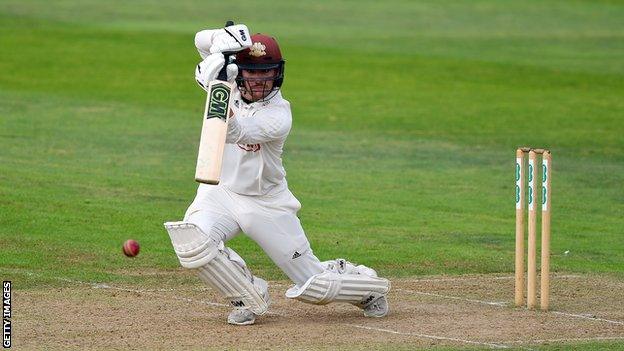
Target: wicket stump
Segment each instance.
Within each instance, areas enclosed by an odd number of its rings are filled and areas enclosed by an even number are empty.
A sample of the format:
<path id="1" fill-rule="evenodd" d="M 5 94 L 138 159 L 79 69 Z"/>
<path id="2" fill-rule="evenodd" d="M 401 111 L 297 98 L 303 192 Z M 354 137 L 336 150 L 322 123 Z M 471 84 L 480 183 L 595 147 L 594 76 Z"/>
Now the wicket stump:
<path id="1" fill-rule="evenodd" d="M 515 241 L 516 245 L 515 258 L 515 306 L 522 306 L 524 298 L 523 288 L 524 284 L 524 226 L 525 192 L 524 188 L 525 166 L 525 154 L 528 153 L 528 184 L 527 195 L 528 209 L 527 272 L 527 308 L 532 309 L 536 308 L 536 298 L 537 266 L 536 261 L 537 221 L 536 198 L 538 194 L 536 185 L 538 172 L 536 167 L 538 154 L 542 154 L 542 176 L 541 207 L 542 213 L 540 299 L 540 306 L 542 310 L 549 310 L 549 270 L 550 236 L 551 188 L 551 154 L 549 150 L 523 147 L 516 150 L 515 188 L 516 202 L 516 236 Z"/>

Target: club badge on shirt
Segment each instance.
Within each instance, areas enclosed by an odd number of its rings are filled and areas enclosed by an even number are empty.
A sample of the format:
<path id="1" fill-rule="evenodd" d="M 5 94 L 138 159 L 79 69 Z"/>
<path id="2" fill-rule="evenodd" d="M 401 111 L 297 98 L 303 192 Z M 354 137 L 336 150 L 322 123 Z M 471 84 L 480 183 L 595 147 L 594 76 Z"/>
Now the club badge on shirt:
<path id="1" fill-rule="evenodd" d="M 255 152 L 259 151 L 261 147 L 260 144 L 237 144 L 239 148 L 243 149 L 243 150 L 251 152 Z"/>

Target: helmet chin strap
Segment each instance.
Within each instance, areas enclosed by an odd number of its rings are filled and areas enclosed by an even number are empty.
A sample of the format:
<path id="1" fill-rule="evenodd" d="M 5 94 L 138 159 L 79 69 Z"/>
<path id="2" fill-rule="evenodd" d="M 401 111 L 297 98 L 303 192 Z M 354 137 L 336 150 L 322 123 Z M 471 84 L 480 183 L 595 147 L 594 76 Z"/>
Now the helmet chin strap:
<path id="1" fill-rule="evenodd" d="M 279 88 L 275 87 L 271 89 L 271 90 L 266 96 L 260 99 L 254 101 L 248 99 L 241 94 L 241 98 L 245 103 L 250 104 L 256 102 L 264 102 L 269 100 L 275 96 L 279 90 Z"/>
<path id="2" fill-rule="evenodd" d="M 264 83 L 262 90 L 263 94 L 266 90 L 268 92 L 261 98 L 257 100 L 251 100 L 244 95 L 248 95 L 253 97 L 254 91 L 258 92 L 257 90 L 249 89 L 245 86 L 244 80 L 241 87 L 239 84 L 239 88 L 241 91 L 241 97 L 244 102 L 248 104 L 255 102 L 264 102 L 269 100 L 274 97 L 279 89 L 279 86 L 273 86 L 269 91 L 265 88 L 268 81 Z"/>
<path id="3" fill-rule="evenodd" d="M 249 100 L 243 96 L 241 95 L 242 100 L 246 103 L 249 104 L 253 103 L 254 101 Z"/>
<path id="4" fill-rule="evenodd" d="M 273 87 L 269 93 L 263 98 L 260 100 L 258 100 L 262 102 L 270 100 L 272 98 L 276 95 L 280 88 L 278 87 Z"/>

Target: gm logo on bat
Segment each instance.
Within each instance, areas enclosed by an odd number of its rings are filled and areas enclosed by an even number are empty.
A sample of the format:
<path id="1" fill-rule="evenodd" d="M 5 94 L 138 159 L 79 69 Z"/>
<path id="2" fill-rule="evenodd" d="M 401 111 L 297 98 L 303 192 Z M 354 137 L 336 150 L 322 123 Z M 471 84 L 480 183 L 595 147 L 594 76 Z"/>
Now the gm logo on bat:
<path id="1" fill-rule="evenodd" d="M 213 85 L 211 91 L 210 95 L 209 106 L 206 117 L 207 119 L 214 118 L 219 118 L 224 121 L 226 120 L 228 105 L 230 94 L 230 89 L 227 85 L 218 83 Z"/>

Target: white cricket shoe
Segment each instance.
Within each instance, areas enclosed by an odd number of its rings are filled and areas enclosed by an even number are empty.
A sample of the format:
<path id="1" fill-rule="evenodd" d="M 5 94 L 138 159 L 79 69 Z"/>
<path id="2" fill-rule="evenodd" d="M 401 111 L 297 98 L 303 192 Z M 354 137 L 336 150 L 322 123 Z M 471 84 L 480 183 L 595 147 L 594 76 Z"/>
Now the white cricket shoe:
<path id="1" fill-rule="evenodd" d="M 255 314 L 248 309 L 236 308 L 229 314 L 227 321 L 229 324 L 238 325 L 251 325 L 255 323 Z"/>
<path id="2" fill-rule="evenodd" d="M 246 308 L 234 308 L 228 316 L 227 323 L 234 325 L 251 325 L 255 323 L 256 316 L 253 312 Z M 254 276 L 253 283 L 256 288 L 258 292 L 266 302 L 269 307 L 271 303 L 268 288 L 268 283 L 263 279 Z"/>
<path id="3" fill-rule="evenodd" d="M 364 316 L 367 317 L 374 317 L 378 318 L 386 316 L 388 314 L 389 310 L 388 302 L 385 295 L 382 296 L 374 300 L 363 308 Z"/>

